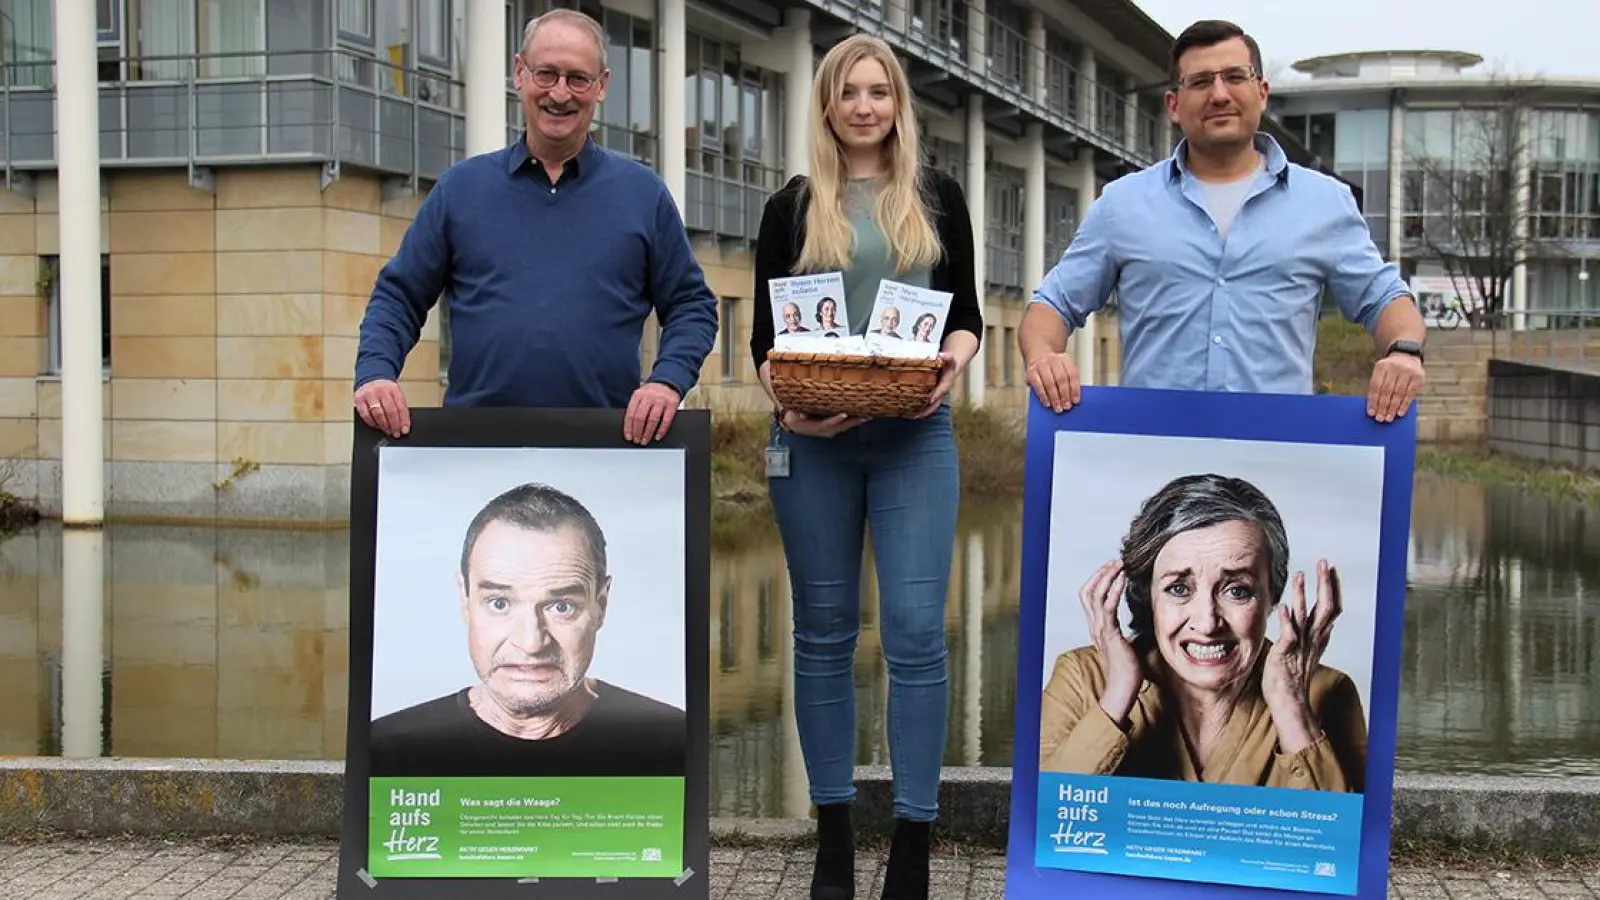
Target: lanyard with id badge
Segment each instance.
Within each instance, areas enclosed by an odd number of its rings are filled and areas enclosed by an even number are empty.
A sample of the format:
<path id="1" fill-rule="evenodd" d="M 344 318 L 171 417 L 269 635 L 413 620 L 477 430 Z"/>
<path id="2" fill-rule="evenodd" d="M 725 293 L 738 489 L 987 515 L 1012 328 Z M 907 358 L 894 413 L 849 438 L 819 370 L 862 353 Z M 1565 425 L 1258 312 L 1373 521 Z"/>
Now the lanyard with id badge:
<path id="1" fill-rule="evenodd" d="M 787 478 L 790 474 L 790 460 L 789 449 L 783 442 L 782 435 L 786 432 L 779 420 L 781 413 L 775 412 L 774 417 L 774 423 L 777 427 L 772 430 L 773 435 L 771 443 L 765 448 L 766 460 L 766 475 L 770 478 Z"/>

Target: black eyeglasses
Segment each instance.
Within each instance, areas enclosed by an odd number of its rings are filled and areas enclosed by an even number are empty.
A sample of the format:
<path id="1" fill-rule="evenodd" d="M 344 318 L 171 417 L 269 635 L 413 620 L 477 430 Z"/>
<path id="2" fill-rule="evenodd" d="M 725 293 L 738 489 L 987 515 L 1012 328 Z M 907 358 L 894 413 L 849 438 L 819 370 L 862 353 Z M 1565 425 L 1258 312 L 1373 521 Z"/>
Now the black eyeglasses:
<path id="1" fill-rule="evenodd" d="M 564 79 L 569 90 L 576 94 L 585 93 L 595 85 L 599 79 L 584 72 L 575 70 L 563 72 L 551 67 L 529 68 L 533 83 L 543 89 L 551 89 Z"/>
<path id="2" fill-rule="evenodd" d="M 1192 91 L 1204 91 L 1211 87 L 1217 76 L 1221 76 L 1226 84 L 1231 87 L 1244 85 L 1257 77 L 1257 72 L 1253 66 L 1246 65 L 1193 73 L 1183 77 L 1178 83 L 1181 88 Z"/>

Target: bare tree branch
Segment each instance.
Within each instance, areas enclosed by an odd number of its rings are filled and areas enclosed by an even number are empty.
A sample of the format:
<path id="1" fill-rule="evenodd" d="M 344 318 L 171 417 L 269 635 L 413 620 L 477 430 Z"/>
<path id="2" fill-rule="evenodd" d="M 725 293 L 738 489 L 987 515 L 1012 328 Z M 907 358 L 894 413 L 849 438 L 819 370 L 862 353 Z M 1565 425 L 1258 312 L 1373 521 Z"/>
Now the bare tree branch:
<path id="1" fill-rule="evenodd" d="M 1531 227 L 1528 182 L 1536 151 L 1536 110 L 1540 89 L 1535 82 L 1495 77 L 1472 106 L 1455 110 L 1453 135 L 1424 133 L 1419 140 L 1407 139 L 1403 231 L 1407 240 L 1441 263 L 1460 297 L 1465 298 L 1468 317 L 1477 328 L 1499 321 L 1507 305 L 1515 268 L 1535 258 L 1552 256 L 1560 250 L 1535 236 Z"/>
<path id="2" fill-rule="evenodd" d="M 1289 63 L 1280 58 L 1267 56 L 1262 59 L 1264 72 L 1262 74 L 1264 79 L 1270 83 L 1275 83 L 1292 79 L 1297 76 L 1290 67 Z"/>

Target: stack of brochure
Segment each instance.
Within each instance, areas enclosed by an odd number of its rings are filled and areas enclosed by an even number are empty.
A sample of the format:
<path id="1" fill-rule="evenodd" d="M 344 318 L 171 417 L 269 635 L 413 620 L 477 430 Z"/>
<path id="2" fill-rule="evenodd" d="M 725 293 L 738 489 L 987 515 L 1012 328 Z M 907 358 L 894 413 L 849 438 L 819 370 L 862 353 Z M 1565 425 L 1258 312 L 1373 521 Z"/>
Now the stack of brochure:
<path id="1" fill-rule="evenodd" d="M 937 357 L 952 293 L 935 291 L 885 279 L 880 282 L 875 302 L 861 334 L 851 330 L 842 274 L 835 272 L 770 280 L 769 286 L 775 334 L 775 349 L 783 351 L 921 359 Z"/>

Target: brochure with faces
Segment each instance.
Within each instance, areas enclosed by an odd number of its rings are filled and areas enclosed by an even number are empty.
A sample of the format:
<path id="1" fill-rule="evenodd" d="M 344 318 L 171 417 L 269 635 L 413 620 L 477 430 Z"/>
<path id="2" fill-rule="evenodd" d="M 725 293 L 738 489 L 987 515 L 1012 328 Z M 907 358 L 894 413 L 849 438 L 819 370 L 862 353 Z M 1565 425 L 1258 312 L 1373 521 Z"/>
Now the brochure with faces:
<path id="1" fill-rule="evenodd" d="M 908 358 L 931 358 L 937 355 L 944 324 L 953 294 L 882 279 L 863 335 L 851 333 L 842 274 L 834 272 L 769 280 L 776 347 L 784 350 L 888 356 Z"/>
<path id="2" fill-rule="evenodd" d="M 817 352 L 842 352 L 835 342 L 850 336 L 848 315 L 842 274 L 834 272 L 769 280 L 769 291 L 774 319 L 775 345 L 783 349 L 811 349 Z M 828 347 L 796 346 L 822 342 L 829 341 Z"/>
<path id="3" fill-rule="evenodd" d="M 866 337 L 875 354 L 916 358 L 930 358 L 937 355 L 953 294 L 921 288 L 884 279 L 880 284 L 871 315 L 868 321 Z"/>

